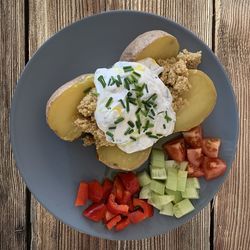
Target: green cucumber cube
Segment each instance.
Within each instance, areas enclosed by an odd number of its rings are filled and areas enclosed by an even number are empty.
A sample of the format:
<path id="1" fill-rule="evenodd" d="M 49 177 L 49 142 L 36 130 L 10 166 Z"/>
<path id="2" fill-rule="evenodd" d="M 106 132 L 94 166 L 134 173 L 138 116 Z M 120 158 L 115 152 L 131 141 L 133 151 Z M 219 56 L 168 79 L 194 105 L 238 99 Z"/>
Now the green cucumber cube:
<path id="1" fill-rule="evenodd" d="M 162 180 L 166 180 L 167 178 L 167 176 L 165 168 L 156 168 L 150 167 L 150 172 L 152 180 L 153 179 Z"/>
<path id="2" fill-rule="evenodd" d="M 176 191 L 177 189 L 177 176 L 178 170 L 174 168 L 170 167 L 168 168 L 167 169 L 167 173 L 166 188 L 171 190 Z"/>
<path id="3" fill-rule="evenodd" d="M 173 211 L 176 218 L 179 218 L 189 213 L 194 210 L 194 206 L 192 204 L 188 199 L 185 199 L 181 201 L 173 206 Z"/>
<path id="4" fill-rule="evenodd" d="M 162 206 L 158 204 L 155 204 L 152 200 L 152 198 L 149 198 L 147 202 L 157 209 L 160 210 L 161 210 Z"/>
<path id="5" fill-rule="evenodd" d="M 154 193 L 152 193 L 152 195 L 151 199 L 153 202 L 153 203 L 158 205 L 161 206 L 165 205 L 169 203 L 174 200 L 174 196 L 172 195 L 161 195 Z"/>
<path id="6" fill-rule="evenodd" d="M 165 166 L 165 156 L 163 151 L 158 149 L 153 149 L 151 155 L 151 163 L 152 167 L 160 168 L 164 168 Z"/>
<path id="7" fill-rule="evenodd" d="M 150 198 L 152 194 L 151 194 L 152 192 L 150 188 L 150 187 L 149 183 L 148 185 L 142 187 L 142 188 L 139 194 L 139 198 L 142 199 L 148 199 Z"/>
<path id="8" fill-rule="evenodd" d="M 197 189 L 195 188 L 188 187 L 184 192 L 181 192 L 183 198 L 192 199 L 199 199 L 199 193 Z"/>
<path id="9" fill-rule="evenodd" d="M 182 161 L 184 162 L 180 162 L 179 165 L 179 170 L 181 170 L 185 171 L 187 169 L 188 163 L 187 161 Z"/>
<path id="10" fill-rule="evenodd" d="M 173 206 L 175 206 L 171 203 L 173 202 L 171 202 L 167 204 L 162 206 L 161 209 L 159 213 L 163 215 L 172 216 L 174 215 L 173 210 Z"/>
<path id="11" fill-rule="evenodd" d="M 137 177 L 139 181 L 140 186 L 144 186 L 148 185 L 151 181 L 151 179 L 147 172 L 146 171 L 139 173 L 137 176 Z"/>
<path id="12" fill-rule="evenodd" d="M 186 188 L 186 182 L 188 173 L 187 171 L 179 170 L 177 176 L 177 191 L 182 191 L 184 192 Z"/>
<path id="13" fill-rule="evenodd" d="M 151 191 L 153 191 L 159 194 L 163 195 L 165 190 L 165 186 L 164 183 L 160 182 L 161 181 L 152 180 L 150 184 L 149 183 Z"/>
<path id="14" fill-rule="evenodd" d="M 193 188 L 200 189 L 200 184 L 198 178 L 194 177 L 189 177 L 191 178 L 187 178 L 186 187 L 189 188 L 189 187 Z"/>
<path id="15" fill-rule="evenodd" d="M 183 199 L 180 191 L 176 191 L 170 190 L 166 188 L 166 190 L 165 188 L 166 194 L 171 195 L 175 196 L 174 197 L 173 203 L 175 204 L 179 202 Z"/>

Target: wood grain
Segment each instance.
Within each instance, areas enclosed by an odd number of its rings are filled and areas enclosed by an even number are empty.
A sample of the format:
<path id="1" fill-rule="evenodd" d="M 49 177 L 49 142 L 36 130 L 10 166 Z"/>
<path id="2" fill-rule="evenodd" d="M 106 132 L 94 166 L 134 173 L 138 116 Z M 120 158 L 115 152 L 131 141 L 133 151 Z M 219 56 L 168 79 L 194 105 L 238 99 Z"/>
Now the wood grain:
<path id="1" fill-rule="evenodd" d="M 249 249 L 250 245 L 250 215 L 249 211 L 250 203 L 250 195 L 249 191 L 250 181 L 250 170 L 249 166 L 250 158 L 250 149 L 249 145 L 250 139 L 250 86 L 249 82 L 250 76 L 249 66 L 250 56 L 250 35 L 249 31 L 250 25 L 250 18 L 249 14 L 250 6 L 250 1 L 220 0 L 216 0 L 216 12 L 215 35 L 217 38 L 215 44 L 215 51 L 219 58 L 226 68 L 232 81 L 237 100 L 240 119 L 240 129 L 237 155 L 235 161 L 233 168 L 229 176 L 219 193 L 216 200 L 214 210 L 215 215 L 214 234 L 214 241 L 215 249 Z"/>
<path id="2" fill-rule="evenodd" d="M 16 83 L 21 71 L 24 67 L 25 61 L 24 50 L 25 52 L 24 13 L 24 1 L 14 0 L 9 1 L 0 1 L 0 79 L 0 109 L 1 113 L 0 118 L 0 202 L 0 249 L 26 249 L 26 197 L 25 186 L 22 181 L 15 166 L 9 142 L 9 113 L 11 100 Z"/>
<path id="3" fill-rule="evenodd" d="M 117 1 L 105 0 L 107 1 L 73 0 L 75 1 L 59 0 L 52 1 L 32 0 L 29 5 L 30 14 L 29 39 L 29 45 L 30 57 L 35 52 L 42 43 L 57 31 L 75 21 L 87 16 L 107 10 L 118 9 L 129 9 L 138 10 L 155 13 L 164 16 L 168 17 L 184 25 L 195 33 L 211 47 L 212 45 L 212 0 L 178 1 L 165 0 L 149 1 L 141 0 Z M 138 241 L 113 241 L 98 239 L 78 232 L 58 221 L 51 215 L 32 197 L 31 215 L 32 227 L 32 239 L 31 243 L 32 249 L 118 249 L 158 249 L 198 249 L 210 249 L 210 244 L 209 240 L 210 232 L 210 206 L 206 208 L 190 222 L 178 229 L 174 230 L 167 234 Z M 186 13 L 193 13 L 191 15 Z"/>

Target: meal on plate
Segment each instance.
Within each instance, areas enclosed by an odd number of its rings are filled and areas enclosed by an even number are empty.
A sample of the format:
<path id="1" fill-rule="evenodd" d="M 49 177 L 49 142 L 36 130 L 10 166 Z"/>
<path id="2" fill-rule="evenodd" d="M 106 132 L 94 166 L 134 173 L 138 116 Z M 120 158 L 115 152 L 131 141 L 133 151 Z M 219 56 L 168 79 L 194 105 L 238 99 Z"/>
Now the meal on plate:
<path id="1" fill-rule="evenodd" d="M 161 30 L 153 30 L 140 35 L 131 42 L 123 52 L 119 61 L 108 68 L 97 68 L 95 73 L 82 75 L 63 85 L 52 95 L 47 104 L 46 115 L 48 125 L 62 140 L 71 141 L 81 138 L 84 146 L 95 145 L 99 161 L 112 168 L 131 171 L 139 167 L 151 156 L 149 174 L 145 171 L 136 175 L 131 172 L 117 174 L 113 181 L 106 179 L 102 185 L 96 180 L 89 182 L 81 182 L 76 201 L 76 206 L 85 205 L 88 199 L 94 203 L 84 211 L 84 215 L 94 221 L 103 221 L 109 230 L 114 227 L 118 232 L 132 223 L 137 223 L 153 215 L 152 207 L 156 207 L 162 214 L 179 218 L 195 209 L 189 199 L 199 199 L 199 177 L 203 176 L 208 180 L 215 178 L 223 174 L 226 169 L 226 165 L 218 156 L 219 148 L 221 143 L 219 138 L 203 138 L 200 125 L 212 111 L 216 103 L 217 95 L 213 82 L 206 74 L 197 68 L 201 62 L 202 55 L 201 51 L 191 52 L 186 49 L 179 51 L 179 43 L 175 37 Z M 182 132 L 182 137 L 164 144 L 161 150 L 153 148 L 158 140 L 177 132 Z"/>

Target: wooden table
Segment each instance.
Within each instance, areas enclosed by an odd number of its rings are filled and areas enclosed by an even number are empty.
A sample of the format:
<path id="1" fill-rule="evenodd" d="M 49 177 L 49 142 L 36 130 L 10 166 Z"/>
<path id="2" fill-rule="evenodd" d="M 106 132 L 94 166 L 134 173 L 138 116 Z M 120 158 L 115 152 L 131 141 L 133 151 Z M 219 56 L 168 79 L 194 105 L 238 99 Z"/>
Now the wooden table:
<path id="1" fill-rule="evenodd" d="M 0 21 L 1 25 L 0 36 L 0 139 L 0 250 L 12 249 L 16 250 L 29 248 L 47 250 L 64 249 L 68 250 L 75 249 L 138 249 L 149 250 L 172 249 L 194 250 L 207 249 L 228 249 L 232 250 L 245 249 L 250 249 L 250 156 L 250 55 L 250 0 L 157 0 L 153 1 L 141 0 L 42 0 L 0 0 Z M 112 9 L 129 9 L 150 12 L 167 17 L 183 25 L 194 32 L 213 50 L 225 67 L 231 79 L 238 103 L 240 119 L 240 133 L 237 156 L 230 174 L 214 200 L 194 218 L 183 226 L 164 235 L 136 241 L 113 241 L 94 238 L 76 231 L 57 220 L 50 214 L 35 200 L 26 187 L 16 168 L 9 142 L 9 115 L 11 100 L 16 83 L 25 64 L 42 43 L 56 32 L 71 23 L 90 15 Z"/>

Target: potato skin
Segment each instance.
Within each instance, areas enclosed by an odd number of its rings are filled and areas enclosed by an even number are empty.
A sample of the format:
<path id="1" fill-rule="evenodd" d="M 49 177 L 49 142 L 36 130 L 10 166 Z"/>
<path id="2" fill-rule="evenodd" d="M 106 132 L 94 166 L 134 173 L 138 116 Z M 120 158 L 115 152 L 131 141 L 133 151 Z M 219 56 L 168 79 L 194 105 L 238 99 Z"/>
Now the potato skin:
<path id="1" fill-rule="evenodd" d="M 120 58 L 120 61 L 137 61 L 137 55 L 139 54 L 146 48 L 158 39 L 162 37 L 169 37 L 175 40 L 177 47 L 178 47 L 176 55 L 177 55 L 179 49 L 179 45 L 177 40 L 175 37 L 168 33 L 164 31 L 160 30 L 153 30 L 146 32 L 136 37 L 125 49 L 122 54 Z"/>

